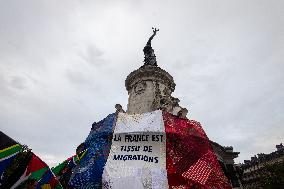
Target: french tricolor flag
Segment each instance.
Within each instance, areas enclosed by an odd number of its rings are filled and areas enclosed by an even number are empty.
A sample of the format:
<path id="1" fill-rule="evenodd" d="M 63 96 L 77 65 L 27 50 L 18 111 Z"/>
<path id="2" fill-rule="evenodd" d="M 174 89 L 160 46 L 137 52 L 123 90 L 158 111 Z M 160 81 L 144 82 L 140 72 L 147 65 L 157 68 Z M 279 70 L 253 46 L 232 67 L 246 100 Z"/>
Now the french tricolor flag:
<path id="1" fill-rule="evenodd" d="M 84 143 L 86 148 L 88 149 L 86 154 L 74 170 L 69 182 L 69 185 L 74 188 L 95 188 L 118 189 L 163 189 L 167 188 L 178 189 L 198 188 L 227 189 L 231 188 L 230 184 L 222 171 L 208 139 L 200 124 L 192 120 L 183 119 L 159 110 L 147 113 L 131 115 L 126 113 L 111 114 L 101 121 L 94 124 L 90 133 Z"/>

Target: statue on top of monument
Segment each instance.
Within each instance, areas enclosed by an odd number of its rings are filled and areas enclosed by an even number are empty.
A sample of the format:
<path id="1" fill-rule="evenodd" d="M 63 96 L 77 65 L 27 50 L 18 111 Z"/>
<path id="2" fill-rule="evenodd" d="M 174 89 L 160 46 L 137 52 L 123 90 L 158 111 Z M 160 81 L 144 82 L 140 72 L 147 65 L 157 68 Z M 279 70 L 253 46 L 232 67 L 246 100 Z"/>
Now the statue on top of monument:
<path id="1" fill-rule="evenodd" d="M 151 42 L 155 35 L 156 35 L 157 31 L 159 31 L 159 29 L 155 28 L 152 27 L 153 33 L 151 37 L 149 39 L 146 45 L 151 47 Z"/>
<path id="2" fill-rule="evenodd" d="M 143 50 L 144 54 L 144 65 L 148 65 L 157 66 L 156 56 L 155 56 L 153 48 L 151 46 L 151 42 L 154 37 L 159 29 L 155 28 L 152 28 L 153 32 L 153 33 L 147 42 L 147 43 Z"/>

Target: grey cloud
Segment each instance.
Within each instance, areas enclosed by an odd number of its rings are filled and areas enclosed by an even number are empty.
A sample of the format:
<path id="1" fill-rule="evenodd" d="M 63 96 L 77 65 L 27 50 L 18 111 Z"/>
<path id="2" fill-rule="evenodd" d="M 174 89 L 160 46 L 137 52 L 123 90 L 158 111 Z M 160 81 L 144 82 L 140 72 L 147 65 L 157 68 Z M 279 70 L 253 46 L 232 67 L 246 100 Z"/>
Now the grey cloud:
<path id="1" fill-rule="evenodd" d="M 66 75 L 67 73 L 67 76 L 71 83 L 78 84 L 90 84 L 90 80 L 87 79 L 89 78 L 86 78 L 84 73 L 76 71 L 71 70 L 67 70 Z"/>
<path id="2" fill-rule="evenodd" d="M 79 55 L 87 62 L 88 62 L 93 65 L 100 66 L 104 63 L 105 63 L 104 59 L 102 57 L 104 53 L 103 52 L 103 51 L 98 48 L 93 44 L 89 44 L 91 45 L 87 45 L 84 52 L 81 52 Z"/>
<path id="3" fill-rule="evenodd" d="M 18 89 L 25 89 L 26 87 L 26 82 L 25 78 L 17 76 L 13 76 L 15 77 L 12 77 L 11 82 L 11 86 Z"/>

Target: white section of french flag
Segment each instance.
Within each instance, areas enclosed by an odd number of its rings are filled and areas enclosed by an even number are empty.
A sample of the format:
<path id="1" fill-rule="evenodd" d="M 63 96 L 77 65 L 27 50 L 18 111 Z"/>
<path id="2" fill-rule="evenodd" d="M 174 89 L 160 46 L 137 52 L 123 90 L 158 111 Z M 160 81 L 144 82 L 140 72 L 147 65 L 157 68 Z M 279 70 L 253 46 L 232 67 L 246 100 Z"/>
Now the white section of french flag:
<path id="1" fill-rule="evenodd" d="M 168 183 L 166 165 L 166 136 L 162 113 L 162 111 L 158 110 L 153 112 L 141 114 L 135 114 L 131 115 L 123 113 L 119 113 L 117 119 L 114 129 L 111 149 L 104 169 L 103 178 L 103 188 L 121 189 L 130 188 L 143 189 L 145 188 L 160 189 L 168 188 Z"/>

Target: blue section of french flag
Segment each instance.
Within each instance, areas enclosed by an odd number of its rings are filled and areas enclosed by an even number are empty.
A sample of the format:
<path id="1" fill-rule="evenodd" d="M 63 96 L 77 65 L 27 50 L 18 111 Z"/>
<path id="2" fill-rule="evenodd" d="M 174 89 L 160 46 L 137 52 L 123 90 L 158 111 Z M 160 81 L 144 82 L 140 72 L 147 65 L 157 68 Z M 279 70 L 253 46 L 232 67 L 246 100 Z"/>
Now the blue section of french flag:
<path id="1" fill-rule="evenodd" d="M 69 185 L 74 188 L 80 189 L 91 188 L 102 188 L 102 176 L 103 172 L 107 159 L 112 140 L 113 131 L 113 127 L 115 123 L 116 118 L 116 114 L 111 114 L 101 121 L 93 125 L 92 129 L 84 143 L 86 148 L 88 149 L 85 155 L 78 166 L 74 170 L 69 182 Z"/>

